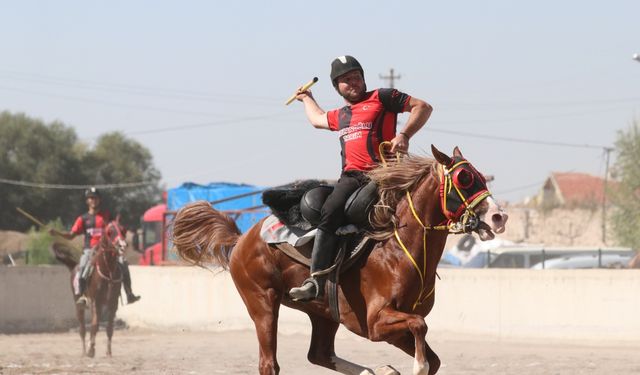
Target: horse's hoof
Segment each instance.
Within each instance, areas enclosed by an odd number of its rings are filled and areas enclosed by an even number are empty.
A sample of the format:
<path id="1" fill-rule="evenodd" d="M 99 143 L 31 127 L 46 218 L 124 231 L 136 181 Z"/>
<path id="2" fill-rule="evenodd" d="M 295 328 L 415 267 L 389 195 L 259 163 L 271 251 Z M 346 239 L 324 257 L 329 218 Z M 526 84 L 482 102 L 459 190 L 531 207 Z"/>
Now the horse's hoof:
<path id="1" fill-rule="evenodd" d="M 400 373 L 396 369 L 389 365 L 384 365 L 386 366 L 381 366 L 376 368 L 374 371 L 375 375 L 400 375 Z"/>
<path id="2" fill-rule="evenodd" d="M 95 355 L 95 350 L 96 349 L 92 348 L 88 351 L 87 355 L 89 358 L 93 358 Z"/>

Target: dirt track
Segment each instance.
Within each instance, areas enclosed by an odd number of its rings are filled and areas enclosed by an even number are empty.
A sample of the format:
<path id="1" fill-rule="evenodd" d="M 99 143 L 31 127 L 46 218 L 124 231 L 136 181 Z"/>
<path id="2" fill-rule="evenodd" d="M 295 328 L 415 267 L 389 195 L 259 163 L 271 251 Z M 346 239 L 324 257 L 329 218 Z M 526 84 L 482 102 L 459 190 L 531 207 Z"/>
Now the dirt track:
<path id="1" fill-rule="evenodd" d="M 0 374 L 167 374 L 257 374 L 257 342 L 252 331 L 218 333 L 206 332 L 155 332 L 136 330 L 117 330 L 114 335 L 113 358 L 105 357 L 105 341 L 104 330 L 98 334 L 96 359 L 80 358 L 80 344 L 77 333 L 10 335 L 0 335 Z M 466 337 L 429 333 L 430 343 L 442 359 L 443 365 L 439 374 L 516 374 L 520 375 L 561 374 L 607 374 L 628 375 L 640 373 L 640 345 L 613 345 L 581 346 L 576 343 L 532 341 L 525 342 L 481 340 L 477 337 Z M 403 374 L 411 374 L 412 359 L 387 344 L 374 343 L 339 332 L 335 351 L 347 359 L 372 367 L 389 363 Z M 282 374 L 336 374 L 310 364 L 305 360 L 309 339 L 305 334 L 279 336 L 279 361 Z"/>

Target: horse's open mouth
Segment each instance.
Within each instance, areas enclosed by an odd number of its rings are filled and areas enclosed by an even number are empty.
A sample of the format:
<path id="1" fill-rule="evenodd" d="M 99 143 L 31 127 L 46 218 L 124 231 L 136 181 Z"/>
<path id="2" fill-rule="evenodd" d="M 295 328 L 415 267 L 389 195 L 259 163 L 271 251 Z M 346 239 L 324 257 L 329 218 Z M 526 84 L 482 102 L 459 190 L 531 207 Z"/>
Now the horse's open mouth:
<path id="1" fill-rule="evenodd" d="M 481 221 L 478 226 L 477 230 L 476 230 L 481 240 L 485 241 L 487 240 L 491 240 L 495 238 L 495 234 L 493 233 L 491 228 L 488 224 L 483 221 Z"/>

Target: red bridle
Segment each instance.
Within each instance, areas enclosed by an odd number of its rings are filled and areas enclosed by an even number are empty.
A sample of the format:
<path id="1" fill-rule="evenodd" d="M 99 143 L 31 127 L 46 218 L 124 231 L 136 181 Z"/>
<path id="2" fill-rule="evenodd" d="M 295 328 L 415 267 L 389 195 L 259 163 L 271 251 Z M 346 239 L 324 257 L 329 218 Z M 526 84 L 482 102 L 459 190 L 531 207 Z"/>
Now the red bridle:
<path id="1" fill-rule="evenodd" d="M 465 159 L 458 158 L 458 160 L 453 160 L 451 167 L 442 166 L 443 173 L 441 177 L 440 192 L 442 211 L 449 221 L 449 223 L 456 223 L 460 222 L 466 227 L 469 220 L 476 222 L 475 225 L 479 224 L 474 219 L 476 215 L 473 209 L 491 194 L 487 187 L 485 178 Z M 464 231 L 470 231 L 476 228 L 473 228 L 464 228 Z"/>

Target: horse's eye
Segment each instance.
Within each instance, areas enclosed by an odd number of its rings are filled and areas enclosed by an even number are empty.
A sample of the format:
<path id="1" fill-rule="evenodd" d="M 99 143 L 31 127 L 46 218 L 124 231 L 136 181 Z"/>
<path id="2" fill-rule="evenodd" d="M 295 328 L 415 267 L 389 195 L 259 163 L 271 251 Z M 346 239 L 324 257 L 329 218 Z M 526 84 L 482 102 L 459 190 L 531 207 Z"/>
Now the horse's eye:
<path id="1" fill-rule="evenodd" d="M 470 188 L 474 181 L 474 177 L 472 173 L 465 169 L 460 169 L 454 173 L 454 184 L 460 188 L 465 189 Z"/>

